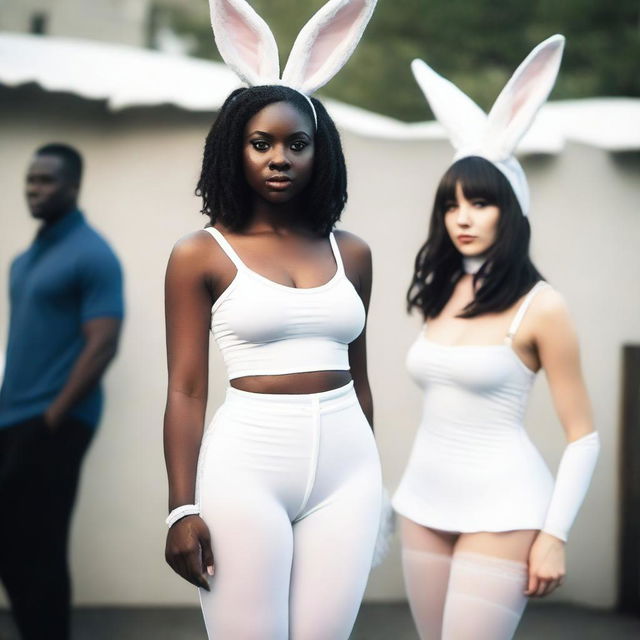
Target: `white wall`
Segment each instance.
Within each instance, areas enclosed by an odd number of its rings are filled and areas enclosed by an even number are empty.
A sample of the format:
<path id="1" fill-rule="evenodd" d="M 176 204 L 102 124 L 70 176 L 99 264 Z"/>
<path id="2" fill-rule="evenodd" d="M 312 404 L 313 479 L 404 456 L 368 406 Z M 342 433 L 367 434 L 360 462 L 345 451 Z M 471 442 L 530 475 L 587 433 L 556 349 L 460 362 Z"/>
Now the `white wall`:
<path id="1" fill-rule="evenodd" d="M 0 339 L 6 338 L 6 283 L 10 257 L 28 243 L 35 229 L 22 200 L 24 170 L 32 150 L 39 144 L 59 139 L 76 145 L 84 152 L 88 166 L 81 200 L 90 221 L 110 239 L 125 265 L 128 314 L 119 357 L 108 373 L 106 411 L 97 437 L 87 457 L 73 531 L 73 561 L 76 601 L 83 604 L 196 604 L 194 590 L 171 573 L 163 559 L 166 483 L 162 459 L 161 428 L 166 379 L 162 295 L 163 272 L 170 249 L 176 238 L 204 224 L 193 189 L 198 174 L 202 145 L 211 118 L 168 109 L 136 110 L 113 116 L 99 104 L 30 89 L 0 91 L 0 189 L 3 195 L 0 211 Z M 589 147 L 569 146 L 562 156 L 526 161 L 533 197 L 534 255 L 543 274 L 568 298 L 582 339 L 586 375 L 603 441 L 603 454 L 594 484 L 574 530 L 569 547 L 569 580 L 555 598 L 599 606 L 612 606 L 615 596 L 617 533 L 616 453 L 617 449 L 620 348 L 625 341 L 640 341 L 640 302 L 633 276 L 639 272 L 640 219 L 637 215 L 639 164 L 615 161 L 610 155 Z M 451 157 L 445 142 L 382 142 L 343 134 L 349 165 L 350 199 L 343 226 L 367 238 L 374 252 L 374 286 L 369 325 L 370 374 L 376 407 L 376 427 L 387 487 L 396 488 L 419 418 L 420 395 L 404 371 L 405 351 L 417 332 L 418 320 L 404 314 L 404 296 L 416 251 L 425 237 L 434 186 Z M 551 465 L 557 464 L 564 442 L 543 379 L 537 383 L 528 418 L 529 429 Z M 378 600 L 404 598 L 397 549 L 372 576 L 366 597 Z M 218 355 L 212 347 L 211 412 L 222 397 L 225 379 Z"/>

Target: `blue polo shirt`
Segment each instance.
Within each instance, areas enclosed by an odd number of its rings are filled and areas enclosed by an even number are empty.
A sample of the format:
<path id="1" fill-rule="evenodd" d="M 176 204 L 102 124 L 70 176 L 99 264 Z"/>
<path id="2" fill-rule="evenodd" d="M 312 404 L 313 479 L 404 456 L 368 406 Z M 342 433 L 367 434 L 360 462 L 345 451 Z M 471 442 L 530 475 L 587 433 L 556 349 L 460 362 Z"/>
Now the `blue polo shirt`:
<path id="1" fill-rule="evenodd" d="M 123 317 L 122 273 L 118 260 L 109 245 L 85 220 L 81 212 L 76 210 L 41 230 L 30 247 L 13 261 L 10 271 L 10 323 L 3 383 L 0 392 L 0 429 L 43 414 L 67 381 L 73 365 L 84 345 L 83 323 L 97 317 Z M 102 407 L 102 391 L 98 384 L 71 409 L 70 414 L 91 426 L 97 425 Z"/>

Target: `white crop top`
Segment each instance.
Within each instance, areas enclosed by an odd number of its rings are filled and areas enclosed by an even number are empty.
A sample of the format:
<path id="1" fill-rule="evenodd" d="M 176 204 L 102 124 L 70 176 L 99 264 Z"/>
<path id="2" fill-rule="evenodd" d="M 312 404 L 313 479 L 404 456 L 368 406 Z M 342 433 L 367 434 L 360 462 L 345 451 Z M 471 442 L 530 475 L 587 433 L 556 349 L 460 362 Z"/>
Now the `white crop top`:
<path id="1" fill-rule="evenodd" d="M 232 282 L 218 298 L 212 307 L 211 330 L 225 362 L 229 379 L 257 375 L 271 375 L 330 370 L 349 370 L 348 345 L 360 335 L 365 325 L 365 310 L 360 297 L 345 273 L 338 247 L 332 232 L 329 237 L 337 269 L 333 277 L 325 285 L 309 288 L 297 288 L 277 283 L 248 268 L 242 261 L 221 232 L 211 226 L 205 229 L 210 233 L 236 267 L 237 272 Z"/>

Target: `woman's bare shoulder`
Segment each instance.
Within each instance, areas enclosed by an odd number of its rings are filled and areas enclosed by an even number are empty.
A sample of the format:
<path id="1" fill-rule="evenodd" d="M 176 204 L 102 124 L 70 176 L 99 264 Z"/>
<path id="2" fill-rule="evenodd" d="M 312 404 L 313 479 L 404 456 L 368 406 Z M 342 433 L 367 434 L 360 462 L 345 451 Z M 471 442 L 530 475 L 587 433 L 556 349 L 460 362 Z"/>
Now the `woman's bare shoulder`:
<path id="1" fill-rule="evenodd" d="M 569 314 L 569 309 L 565 298 L 559 291 L 549 284 L 545 283 L 532 301 L 531 310 L 534 315 L 540 319 L 547 321 L 552 321 L 555 319 L 566 318 Z"/>
<path id="2" fill-rule="evenodd" d="M 182 263 L 189 262 L 206 262 L 210 264 L 217 259 L 225 255 L 217 241 L 204 229 L 200 229 L 189 233 L 181 237 L 174 245 L 171 254 L 171 260 Z"/>
<path id="3" fill-rule="evenodd" d="M 361 264 L 362 261 L 370 262 L 371 258 L 371 250 L 368 244 L 362 238 L 355 234 L 344 230 L 335 231 L 333 232 L 343 257 Z"/>

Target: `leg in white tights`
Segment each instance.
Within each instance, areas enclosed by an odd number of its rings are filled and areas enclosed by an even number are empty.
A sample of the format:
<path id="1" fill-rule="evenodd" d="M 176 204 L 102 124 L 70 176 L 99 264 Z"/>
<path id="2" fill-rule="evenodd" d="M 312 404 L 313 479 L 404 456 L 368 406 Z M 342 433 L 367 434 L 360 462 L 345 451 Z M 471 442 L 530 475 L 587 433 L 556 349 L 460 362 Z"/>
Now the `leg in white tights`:
<path id="1" fill-rule="evenodd" d="M 254 488 L 252 499 L 243 503 L 229 501 L 219 500 L 207 502 L 205 516 L 210 527 L 214 552 L 215 576 L 210 581 L 211 591 L 199 590 L 201 605 L 209 639 L 224 640 L 283 640 L 289 637 L 288 620 L 288 596 L 293 547 L 291 527 L 287 512 L 267 492 Z M 224 514 L 218 518 L 217 512 Z"/>
<path id="2" fill-rule="evenodd" d="M 347 640 L 351 633 L 367 582 L 375 540 L 375 521 L 380 514 L 369 508 L 367 495 L 363 493 L 363 499 L 360 507 L 354 502 L 346 502 L 342 505 L 332 504 L 327 508 L 318 510 L 294 525 L 294 547 L 290 594 L 290 640 Z M 373 523 L 370 529 L 350 528 L 349 523 L 355 517 L 361 521 L 366 517 Z"/>
<path id="3" fill-rule="evenodd" d="M 527 602 L 524 592 L 527 580 L 527 566 L 521 562 L 467 552 L 454 553 L 452 563 L 443 621 L 442 640 L 510 640 L 515 632 Z"/>
<path id="4" fill-rule="evenodd" d="M 381 490 L 380 468 L 371 431 L 359 407 L 354 406 L 342 410 L 340 422 L 335 414 L 323 414 L 323 430 L 314 485 L 305 508 L 293 524 L 293 560 L 290 591 L 290 640 L 347 640 L 350 636 L 367 582 L 379 523 Z"/>
<path id="5" fill-rule="evenodd" d="M 209 638 L 213 640 L 348 640 L 355 619 L 370 569 L 380 513 L 381 484 L 379 459 L 372 433 L 351 387 L 321 394 L 279 397 L 231 390 L 202 442 L 198 472 L 198 492 L 201 514 L 211 533 L 215 575 L 209 580 L 211 591 L 200 590 L 201 605 Z"/>
<path id="6" fill-rule="evenodd" d="M 452 553 L 456 535 L 432 530 L 402 517 L 402 563 L 405 586 L 413 618 L 421 640 L 440 640 L 444 607 L 448 587 Z"/>
<path id="7" fill-rule="evenodd" d="M 527 602 L 524 593 L 528 577 L 527 562 L 530 548 L 537 532 L 529 530 L 494 533 L 479 533 L 461 534 L 455 546 L 444 614 L 442 640 L 510 640 L 514 634 Z"/>

